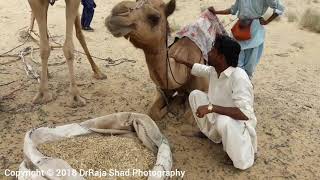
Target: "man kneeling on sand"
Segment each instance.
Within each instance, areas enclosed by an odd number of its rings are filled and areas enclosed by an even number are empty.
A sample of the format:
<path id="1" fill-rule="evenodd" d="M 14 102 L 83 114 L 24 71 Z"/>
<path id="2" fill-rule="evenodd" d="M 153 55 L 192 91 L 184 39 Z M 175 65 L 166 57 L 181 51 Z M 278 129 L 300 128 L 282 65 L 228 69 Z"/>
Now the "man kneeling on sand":
<path id="1" fill-rule="evenodd" d="M 196 76 L 209 78 L 209 84 L 208 93 L 197 90 L 192 91 L 189 97 L 189 101 L 197 124 L 201 132 L 211 140 L 216 143 L 222 143 L 224 149 L 232 161 L 235 167 L 243 170 L 252 166 L 254 162 L 254 156 L 257 150 L 257 144 L 255 128 L 257 120 L 254 113 L 253 106 L 254 97 L 252 84 L 246 72 L 242 69 L 238 67 L 238 59 L 241 48 L 239 44 L 234 40 L 227 36 L 217 35 L 213 49 L 208 53 L 208 62 L 209 66 L 195 63 L 195 65 L 180 59 L 175 59 L 179 63 L 184 64 L 190 68 L 192 68 L 191 73 Z"/>

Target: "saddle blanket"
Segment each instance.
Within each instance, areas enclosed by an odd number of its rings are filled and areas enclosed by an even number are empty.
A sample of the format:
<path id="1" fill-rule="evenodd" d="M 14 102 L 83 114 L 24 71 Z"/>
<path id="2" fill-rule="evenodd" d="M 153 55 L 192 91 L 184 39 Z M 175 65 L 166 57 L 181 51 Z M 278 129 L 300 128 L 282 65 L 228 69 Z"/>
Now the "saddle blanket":
<path id="1" fill-rule="evenodd" d="M 179 38 L 187 37 L 193 41 L 200 49 L 202 51 L 203 57 L 207 62 L 208 58 L 208 53 L 212 48 L 215 40 L 216 34 L 228 35 L 228 34 L 220 21 L 216 15 L 212 13 L 208 10 L 207 10 L 203 12 L 200 16 L 195 22 L 184 27 L 176 34 L 176 37 Z"/>

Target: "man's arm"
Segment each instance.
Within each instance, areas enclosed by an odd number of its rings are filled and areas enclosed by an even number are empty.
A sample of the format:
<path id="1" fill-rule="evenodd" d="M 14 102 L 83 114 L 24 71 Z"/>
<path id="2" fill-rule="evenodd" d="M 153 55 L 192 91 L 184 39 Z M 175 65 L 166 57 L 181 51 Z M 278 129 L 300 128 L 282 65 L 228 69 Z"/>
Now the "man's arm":
<path id="1" fill-rule="evenodd" d="M 186 66 L 191 69 L 191 74 L 198 77 L 204 77 L 209 78 L 211 71 L 213 67 L 197 63 L 189 62 L 182 59 L 177 56 L 173 55 L 171 56 L 177 63 L 182 64 Z"/>
<path id="2" fill-rule="evenodd" d="M 192 68 L 195 63 L 185 61 L 178 58 L 174 58 L 177 63 L 183 64 L 189 68 L 192 69 Z"/>
<path id="3" fill-rule="evenodd" d="M 249 120 L 249 118 L 244 114 L 242 112 L 239 108 L 235 107 L 225 107 L 214 105 L 213 106 L 213 110 L 211 111 L 208 110 L 208 105 L 203 105 L 205 106 L 200 106 L 197 110 L 196 115 L 200 118 L 204 117 L 204 115 L 211 113 L 215 113 L 223 115 L 228 116 L 236 120 Z"/>
<path id="4" fill-rule="evenodd" d="M 277 13 L 273 13 L 272 16 L 271 16 L 266 20 L 262 17 L 258 20 L 260 20 L 260 24 L 262 25 L 266 25 L 273 21 L 275 19 L 279 16 Z"/>
<path id="5" fill-rule="evenodd" d="M 208 10 L 212 13 L 214 14 L 227 15 L 231 14 L 231 8 L 223 10 L 216 11 L 214 8 L 215 7 L 209 7 Z"/>
<path id="6" fill-rule="evenodd" d="M 215 7 L 209 7 L 208 10 L 214 14 L 226 15 L 233 14 L 231 15 L 236 15 L 236 14 L 239 10 L 239 0 L 236 0 L 234 4 L 229 8 L 224 10 L 220 10 L 218 11 L 213 8 Z"/>

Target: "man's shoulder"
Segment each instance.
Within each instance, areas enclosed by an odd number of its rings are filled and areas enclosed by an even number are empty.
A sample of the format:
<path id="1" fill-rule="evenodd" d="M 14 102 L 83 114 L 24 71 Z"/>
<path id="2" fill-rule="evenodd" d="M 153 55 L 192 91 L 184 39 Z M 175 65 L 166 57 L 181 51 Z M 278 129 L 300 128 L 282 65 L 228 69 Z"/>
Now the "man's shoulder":
<path id="1" fill-rule="evenodd" d="M 231 76 L 233 77 L 231 78 L 237 81 L 245 81 L 249 83 L 251 83 L 251 82 L 246 72 L 242 68 L 238 67 L 236 67 L 233 72 Z"/>
<path id="2" fill-rule="evenodd" d="M 246 72 L 242 68 L 238 67 L 234 68 L 234 73 L 233 71 L 232 76 L 244 78 L 248 78 L 249 80 L 249 78 Z"/>

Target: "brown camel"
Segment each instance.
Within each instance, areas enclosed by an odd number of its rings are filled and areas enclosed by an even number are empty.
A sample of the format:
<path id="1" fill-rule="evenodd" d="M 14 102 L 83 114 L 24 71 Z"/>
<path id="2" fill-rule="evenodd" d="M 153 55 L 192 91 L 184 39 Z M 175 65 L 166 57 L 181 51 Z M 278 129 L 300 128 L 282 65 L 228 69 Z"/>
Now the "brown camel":
<path id="1" fill-rule="evenodd" d="M 63 47 L 64 57 L 65 55 L 69 71 L 71 94 L 71 106 L 75 107 L 78 106 L 84 106 L 86 102 L 81 96 L 76 84 L 73 65 L 74 57 L 73 30 L 73 26 L 75 26 L 76 36 L 80 43 L 91 65 L 92 69 L 94 73 L 94 77 L 98 79 L 103 79 L 107 76 L 103 74 L 93 60 L 87 47 L 86 42 L 81 30 L 80 20 L 78 12 L 80 0 L 65 0 L 66 6 L 66 38 Z M 48 74 L 47 70 L 48 66 L 48 60 L 50 53 L 49 38 L 48 34 L 47 21 L 47 13 L 49 4 L 49 0 L 28 0 L 32 10 L 31 22 L 30 27 L 32 31 L 34 18 L 36 19 L 39 28 L 40 38 L 40 54 L 42 66 L 40 86 L 39 91 L 33 100 L 33 103 L 46 103 L 52 100 L 52 96 L 48 90 Z"/>
<path id="2" fill-rule="evenodd" d="M 182 59 L 186 59 L 191 62 L 203 63 L 202 53 L 195 43 L 186 37 L 179 40 L 167 50 L 167 36 L 169 31 L 167 17 L 171 15 L 174 11 L 176 6 L 175 0 L 172 0 L 166 4 L 161 0 L 141 0 L 136 2 L 128 1 L 121 2 L 114 7 L 110 16 L 108 16 L 105 23 L 110 32 L 116 37 L 124 37 L 130 41 L 134 46 L 143 50 L 144 52 L 151 79 L 158 87 L 157 95 L 154 103 L 149 110 L 149 115 L 155 120 L 159 120 L 167 113 L 166 100 L 162 94 L 166 94 L 169 98 L 174 92 L 178 91 L 181 94 L 188 94 L 195 89 L 206 91 L 208 87 L 208 83 L 207 79 L 200 78 L 192 76 L 189 69 L 184 65 L 176 63 L 173 57 Z"/>

